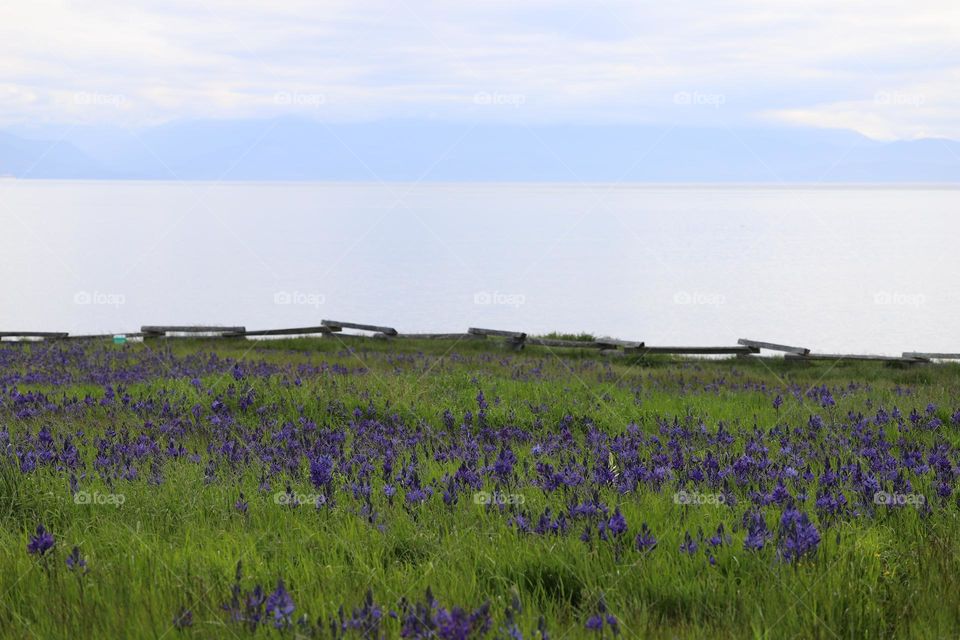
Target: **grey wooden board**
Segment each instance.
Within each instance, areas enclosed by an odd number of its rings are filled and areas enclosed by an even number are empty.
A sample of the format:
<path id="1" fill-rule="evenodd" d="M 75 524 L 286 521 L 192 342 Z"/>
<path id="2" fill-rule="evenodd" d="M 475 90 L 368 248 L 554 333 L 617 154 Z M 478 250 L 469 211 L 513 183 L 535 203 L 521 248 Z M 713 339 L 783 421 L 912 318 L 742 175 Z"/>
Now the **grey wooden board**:
<path id="1" fill-rule="evenodd" d="M 137 332 L 133 333 L 119 333 L 102 334 L 70 335 L 66 338 L 72 340 L 95 339 L 112 339 L 116 336 L 122 336 L 126 338 L 131 338 L 144 337 L 145 334 Z"/>
<path id="2" fill-rule="evenodd" d="M 314 326 L 312 327 L 304 327 L 290 328 L 272 329 L 248 331 L 227 334 L 227 337 L 262 336 L 287 335 L 329 334 L 332 330 L 328 327 L 324 326 Z"/>
<path id="3" fill-rule="evenodd" d="M 186 333 L 245 333 L 245 327 L 241 326 L 142 326 L 140 332 L 150 334 L 164 334 L 169 332 Z"/>
<path id="4" fill-rule="evenodd" d="M 745 339 L 738 339 L 738 344 L 762 349 L 792 353 L 800 355 L 805 355 L 811 352 L 809 349 L 801 347 L 797 347 L 773 343 L 764 342 Z"/>
<path id="5" fill-rule="evenodd" d="M 907 357 L 855 354 L 823 354 L 811 353 L 807 355 L 786 354 L 784 357 L 792 361 L 815 360 L 821 360 L 841 361 L 845 360 L 852 361 L 902 362 L 915 363 L 924 362 L 924 359 Z"/>
<path id="6" fill-rule="evenodd" d="M 477 328 L 468 328 L 468 333 L 476 335 L 494 336 L 523 339 L 526 338 L 526 333 L 522 332 L 507 331 L 501 330 Z"/>
<path id="7" fill-rule="evenodd" d="M 569 348 L 589 348 L 598 349 L 603 347 L 607 343 L 591 341 L 564 340 L 560 339 L 526 337 L 526 343 L 531 345 L 552 347 Z"/>
<path id="8" fill-rule="evenodd" d="M 601 338 L 596 340 L 596 343 L 602 348 L 615 347 L 621 347 L 627 349 L 632 349 L 644 347 L 646 344 L 642 341 L 630 341 L 608 338 Z"/>
<path id="9" fill-rule="evenodd" d="M 683 355 L 687 354 L 691 355 L 696 354 L 704 355 L 719 354 L 749 354 L 758 353 L 759 350 L 753 347 L 743 346 L 714 347 L 710 346 L 685 347 L 680 346 L 646 346 L 634 349 L 624 349 L 625 353 L 636 354 L 670 354 Z"/>
<path id="10" fill-rule="evenodd" d="M 5 337 L 23 337 L 46 338 L 64 338 L 68 336 L 68 332 L 28 332 L 4 331 L 0 333 L 0 338 Z"/>
<path id="11" fill-rule="evenodd" d="M 960 353 L 939 353 L 917 352 L 905 352 L 901 355 L 906 358 L 937 359 L 943 359 L 947 360 L 960 359 Z"/>
<path id="12" fill-rule="evenodd" d="M 395 337 L 402 339 L 419 339 L 456 340 L 469 339 L 473 340 L 484 339 L 485 336 L 466 333 L 417 333 L 409 334 L 399 334 Z"/>
<path id="13" fill-rule="evenodd" d="M 335 331 L 346 328 L 383 333 L 387 335 L 394 336 L 398 334 L 397 330 L 391 327 L 380 326 L 357 323 L 347 322 L 332 320 L 322 320 L 321 324 L 330 328 Z"/>

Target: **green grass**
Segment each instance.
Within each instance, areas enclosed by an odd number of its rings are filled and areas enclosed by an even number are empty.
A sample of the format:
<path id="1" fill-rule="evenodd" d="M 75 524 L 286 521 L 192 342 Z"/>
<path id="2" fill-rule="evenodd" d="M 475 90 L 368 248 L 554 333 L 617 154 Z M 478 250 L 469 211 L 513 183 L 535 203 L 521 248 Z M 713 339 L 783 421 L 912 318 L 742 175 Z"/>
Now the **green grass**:
<path id="1" fill-rule="evenodd" d="M 621 497 L 610 487 L 602 495 L 608 504 L 620 504 L 633 532 L 645 521 L 658 537 L 658 549 L 646 556 L 615 553 L 610 545 L 584 545 L 576 532 L 563 537 L 520 536 L 503 518 L 463 498 L 451 509 L 438 499 L 408 510 L 373 491 L 382 530 L 357 513 L 358 503 L 344 499 L 334 509 L 284 508 L 272 500 L 281 483 L 260 491 L 260 466 L 222 470 L 208 483 L 203 466 L 185 460 L 166 464 L 161 486 L 147 483 L 148 468 L 138 480 L 106 484 L 92 475 L 82 483 L 86 491 L 124 495 L 123 505 L 75 505 L 65 474 L 48 469 L 22 475 L 6 457 L 0 461 L 0 638 L 206 638 L 250 635 L 242 626 L 230 623 L 220 605 L 228 599 L 238 561 L 242 561 L 245 588 L 259 583 L 271 589 L 282 577 L 302 614 L 332 616 L 340 605 L 359 606 L 368 588 L 382 604 L 419 598 L 428 587 L 446 606 L 491 603 L 496 629 L 514 593 L 525 604 L 519 623 L 528 638 L 543 614 L 554 638 L 592 637 L 582 624 L 602 595 L 628 638 L 817 638 L 954 637 L 960 627 L 960 514 L 954 502 L 924 518 L 915 508 L 890 511 L 821 528 L 823 539 L 816 557 L 794 565 L 742 549 L 742 535 L 715 553 L 716 565 L 677 552 L 685 531 L 738 522 L 744 506 L 677 507 L 667 494 L 643 491 Z M 439 429 L 445 409 L 459 417 L 475 409 L 478 389 L 487 396 L 489 424 L 553 433 L 568 414 L 580 425 L 586 418 L 607 434 L 621 433 L 630 423 L 653 435 L 659 418 L 746 432 L 780 425 L 803 426 L 813 412 L 832 422 L 845 420 L 848 410 L 869 416 L 881 405 L 921 410 L 931 401 L 946 425 L 940 435 L 916 434 L 917 442 L 929 445 L 937 437 L 960 447 L 960 438 L 949 422 L 960 392 L 960 367 L 951 365 L 899 367 L 865 363 L 793 363 L 773 359 L 605 361 L 594 353 L 532 347 L 519 354 L 496 350 L 494 342 L 428 343 L 294 339 L 261 342 L 176 340 L 162 345 L 180 359 L 202 350 L 227 358 L 279 366 L 283 372 L 248 383 L 276 426 L 305 417 L 323 427 L 345 426 L 355 409 Z M 155 434 L 162 408 L 102 407 L 74 416 L 62 413 L 20 420 L 6 404 L 0 408 L 0 423 L 14 436 L 48 425 L 56 435 L 84 431 L 90 442 L 111 428 Z M 243 390 L 225 370 L 203 378 L 200 392 L 184 377 L 161 376 L 126 386 L 133 400 L 160 395 L 183 410 L 222 394 L 233 408 Z M 857 384 L 829 410 L 789 397 L 779 412 L 772 408 L 770 391 L 786 385 L 844 387 Z M 40 521 L 57 536 L 57 546 L 48 558 L 25 553 L 28 535 Z M 58 386 L 20 383 L 19 391 L 41 390 L 53 398 L 104 394 L 97 384 Z M 520 487 L 531 513 L 564 508 L 562 496 Z M 425 479 L 455 472 L 458 464 L 423 457 L 419 466 Z M 90 566 L 86 576 L 69 572 L 62 561 L 74 544 L 80 547 Z M 297 366 L 322 364 L 346 366 L 351 373 L 306 375 L 295 385 Z M 204 455 L 210 436 L 197 429 L 187 435 L 187 448 Z M 170 626 L 181 606 L 193 611 L 194 626 L 181 631 Z M 288 477 L 296 492 L 316 493 L 304 474 Z M 241 490 L 251 503 L 246 516 L 232 508 Z M 532 461 L 529 445 L 514 447 L 522 464 Z M 281 636 L 281 631 L 260 629 L 258 636 Z M 121 347 L 136 355 L 149 346 Z"/>

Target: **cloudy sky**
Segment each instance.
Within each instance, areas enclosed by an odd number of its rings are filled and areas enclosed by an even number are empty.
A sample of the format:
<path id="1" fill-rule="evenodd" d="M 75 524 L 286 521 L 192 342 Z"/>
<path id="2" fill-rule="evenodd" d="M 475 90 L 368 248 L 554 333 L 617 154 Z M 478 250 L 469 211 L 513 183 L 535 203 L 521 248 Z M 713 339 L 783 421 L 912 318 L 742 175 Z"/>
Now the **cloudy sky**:
<path id="1" fill-rule="evenodd" d="M 296 0 L 72 0 L 33 0 L 0 5 L 0 125 L 29 123 L 144 124 L 195 118 L 244 118 L 296 114 L 335 122 L 397 118 L 579 123 L 636 122 L 739 126 L 780 124 L 852 129 L 882 141 L 936 136 L 960 139 L 960 5 L 953 0 L 882 1 L 834 0 L 692 0 L 682 3 L 600 0 L 569 2 L 526 0 L 469 2 Z"/>

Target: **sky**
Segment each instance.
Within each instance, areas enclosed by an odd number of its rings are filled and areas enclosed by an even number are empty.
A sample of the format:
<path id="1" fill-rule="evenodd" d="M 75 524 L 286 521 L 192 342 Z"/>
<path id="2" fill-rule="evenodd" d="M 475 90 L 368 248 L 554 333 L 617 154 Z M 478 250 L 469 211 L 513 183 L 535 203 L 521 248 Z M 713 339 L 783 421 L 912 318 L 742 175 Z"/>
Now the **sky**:
<path id="1" fill-rule="evenodd" d="M 718 126 L 797 126 L 850 129 L 878 140 L 908 140 L 925 137 L 960 138 L 960 4 L 954 1 L 694 0 L 682 3 L 602 0 L 567 2 L 486 0 L 482 2 L 249 0 L 33 0 L 0 4 L 0 126 L 33 123 L 148 125 L 201 118 L 230 119 L 292 115 L 339 123 L 404 118 L 458 121 L 599 124 L 610 122 Z"/>

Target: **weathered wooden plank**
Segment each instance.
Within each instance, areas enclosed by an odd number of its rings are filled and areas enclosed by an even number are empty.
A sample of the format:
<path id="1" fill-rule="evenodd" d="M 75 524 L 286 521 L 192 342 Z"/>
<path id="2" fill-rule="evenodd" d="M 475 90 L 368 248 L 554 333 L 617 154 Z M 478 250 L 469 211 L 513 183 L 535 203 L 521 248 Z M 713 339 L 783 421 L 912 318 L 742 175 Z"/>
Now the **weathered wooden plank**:
<path id="1" fill-rule="evenodd" d="M 24 337 L 58 339 L 66 338 L 69 334 L 66 332 L 28 332 L 4 331 L 0 333 L 0 338 L 7 337 Z"/>
<path id="2" fill-rule="evenodd" d="M 627 349 L 633 349 L 645 347 L 644 341 L 631 341 L 608 338 L 601 338 L 596 340 L 596 343 L 602 348 L 614 348 L 621 347 Z"/>
<path id="3" fill-rule="evenodd" d="M 952 360 L 960 359 L 960 353 L 941 353 L 919 352 L 903 352 L 902 356 L 905 358 L 933 359 Z"/>
<path id="4" fill-rule="evenodd" d="M 568 340 L 547 338 L 527 337 L 526 342 L 531 345 L 552 347 L 569 348 L 590 348 L 597 349 L 601 348 L 607 343 L 592 341 L 586 341 Z"/>
<path id="5" fill-rule="evenodd" d="M 701 355 L 744 354 L 754 354 L 759 352 L 759 349 L 747 346 L 730 346 L 726 347 L 698 346 L 687 347 L 681 346 L 646 346 L 638 348 L 624 349 L 625 353 L 645 355 L 650 354 Z"/>
<path id="6" fill-rule="evenodd" d="M 241 326 L 178 326 L 174 325 L 168 326 L 141 326 L 141 332 L 145 334 L 156 335 L 164 335 L 167 333 L 231 333 L 233 334 L 246 332 L 245 327 Z"/>
<path id="7" fill-rule="evenodd" d="M 348 328 L 352 329 L 376 332 L 383 333 L 387 335 L 394 336 L 398 334 L 397 330 L 391 327 L 380 326 L 357 323 L 347 322 L 332 320 L 322 320 L 321 324 L 335 331 L 339 331 L 343 328 Z"/>
<path id="8" fill-rule="evenodd" d="M 485 336 L 466 333 L 417 333 L 409 334 L 398 334 L 395 338 L 406 339 L 445 340 L 464 340 L 462 339 L 478 340 L 485 339 Z"/>
<path id="9" fill-rule="evenodd" d="M 116 336 L 123 336 L 126 338 L 131 338 L 144 337 L 148 334 L 137 332 L 132 333 L 122 333 L 100 334 L 90 334 L 76 335 L 72 334 L 66 337 L 67 339 L 72 340 L 105 339 L 112 339 Z"/>
<path id="10" fill-rule="evenodd" d="M 468 328 L 468 333 L 476 335 L 491 336 L 524 339 L 526 338 L 526 333 L 522 332 L 507 331 L 501 330 L 477 328 Z"/>
<path id="11" fill-rule="evenodd" d="M 797 347 L 773 343 L 764 342 L 745 339 L 739 339 L 738 344 L 757 348 L 790 353 L 801 355 L 805 355 L 810 353 L 809 349 L 801 347 Z"/>
<path id="12" fill-rule="evenodd" d="M 860 354 L 827 354 L 811 353 L 806 355 L 786 354 L 784 358 L 794 361 L 799 361 L 806 360 L 811 361 L 815 360 L 848 361 L 865 361 L 918 363 L 926 361 L 920 358 L 897 356 L 891 356 Z"/>
<path id="13" fill-rule="evenodd" d="M 328 334 L 332 332 L 331 327 L 321 326 L 314 326 L 310 327 L 304 327 L 276 329 L 256 330 L 225 334 L 226 337 L 268 336 L 297 335 Z"/>

